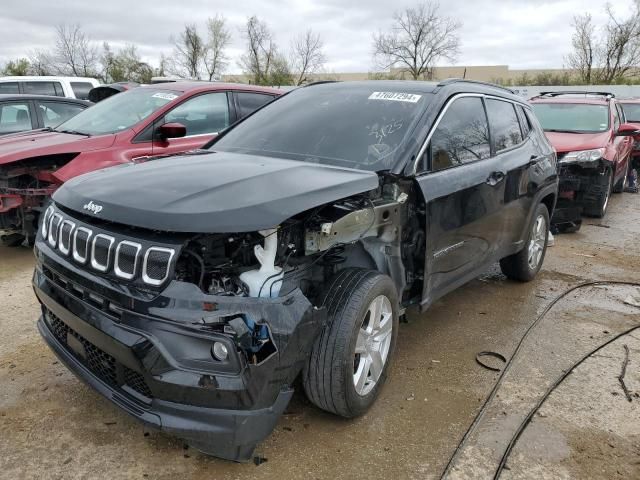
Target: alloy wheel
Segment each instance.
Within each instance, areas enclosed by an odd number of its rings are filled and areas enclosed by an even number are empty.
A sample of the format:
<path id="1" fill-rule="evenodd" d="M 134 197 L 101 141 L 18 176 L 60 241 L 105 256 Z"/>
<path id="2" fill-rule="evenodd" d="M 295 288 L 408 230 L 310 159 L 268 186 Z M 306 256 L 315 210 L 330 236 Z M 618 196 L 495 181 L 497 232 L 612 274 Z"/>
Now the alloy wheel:
<path id="1" fill-rule="evenodd" d="M 530 270 L 535 270 L 538 266 L 544 251 L 547 239 L 547 222 L 543 215 L 539 215 L 535 220 L 528 248 L 528 262 Z"/>

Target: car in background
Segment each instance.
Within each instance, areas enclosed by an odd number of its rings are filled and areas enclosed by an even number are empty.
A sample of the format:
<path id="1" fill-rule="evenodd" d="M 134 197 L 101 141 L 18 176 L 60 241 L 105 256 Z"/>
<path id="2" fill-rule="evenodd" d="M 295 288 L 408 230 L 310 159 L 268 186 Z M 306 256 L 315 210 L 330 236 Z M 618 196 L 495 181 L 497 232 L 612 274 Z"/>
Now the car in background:
<path id="1" fill-rule="evenodd" d="M 143 161 L 152 156 L 162 156 L 199 148 L 233 123 L 279 96 L 282 92 L 276 89 L 244 85 L 206 82 L 176 82 L 169 84 L 142 86 L 118 94 L 106 99 L 57 126 L 50 129 L 0 137 L 0 236 L 5 244 L 20 244 L 25 238 L 30 241 L 34 239 L 38 216 L 44 203 L 53 192 L 67 180 L 87 172 L 133 161 Z"/>
<path id="2" fill-rule="evenodd" d="M 300 87 L 235 124 L 203 148 L 185 155 L 89 173 L 65 183 L 55 194 L 42 219 L 35 246 L 34 290 L 42 306 L 38 327 L 47 344 L 69 369 L 124 411 L 142 421 L 181 438 L 202 452 L 237 461 L 249 461 L 256 444 L 270 433 L 300 383 L 313 405 L 347 419 L 362 415 L 373 405 L 390 371 L 401 315 L 411 305 L 425 309 L 444 295 L 474 278 L 498 261 L 505 276 L 518 281 L 532 281 L 543 264 L 558 185 L 556 155 L 525 100 L 502 87 L 452 79 L 438 84 L 415 81 L 377 81 L 326 83 Z"/>
<path id="3" fill-rule="evenodd" d="M 640 98 L 630 98 L 628 99 L 621 99 L 619 100 L 627 122 L 635 125 L 640 129 Z M 634 147 L 632 153 L 632 160 L 630 168 L 635 168 L 640 174 L 640 134 L 634 138 Z"/>
<path id="4" fill-rule="evenodd" d="M 52 128 L 65 121 L 93 104 L 88 101 L 68 98 L 34 95 L 0 95 L 0 136 L 9 134 L 45 128 Z"/>
<path id="5" fill-rule="evenodd" d="M 582 215 L 601 218 L 606 214 L 611 192 L 623 192 L 626 175 L 633 146 L 633 136 L 638 133 L 637 127 L 626 122 L 623 110 L 613 94 L 606 92 L 559 91 L 555 92 L 544 92 L 530 100 L 534 111 L 543 128 L 548 139 L 557 151 L 560 177 L 560 190 L 558 202 L 552 221 L 559 231 L 569 232 L 580 230 Z"/>
<path id="6" fill-rule="evenodd" d="M 90 90 L 100 85 L 99 81 L 93 78 L 83 77 L 41 76 L 6 76 L 0 78 L 0 94 L 20 94 L 43 95 L 82 99 L 87 101 Z"/>

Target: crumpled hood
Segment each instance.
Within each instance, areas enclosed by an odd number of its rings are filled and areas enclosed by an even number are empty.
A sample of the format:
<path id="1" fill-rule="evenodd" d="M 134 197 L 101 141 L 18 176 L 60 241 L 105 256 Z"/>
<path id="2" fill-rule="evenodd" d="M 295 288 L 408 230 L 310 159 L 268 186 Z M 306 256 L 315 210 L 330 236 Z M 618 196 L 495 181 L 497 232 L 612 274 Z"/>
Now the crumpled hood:
<path id="1" fill-rule="evenodd" d="M 111 147 L 115 140 L 115 135 L 103 135 L 91 137 L 40 130 L 0 136 L 0 165 L 6 164 L 32 157 L 45 155 L 84 152 Z"/>
<path id="2" fill-rule="evenodd" d="M 247 232 L 273 227 L 296 214 L 332 201 L 377 188 L 379 183 L 377 173 L 297 161 L 224 152 L 212 152 L 195 156 L 179 156 L 138 164 L 127 164 L 82 175 L 65 183 L 53 196 L 55 202 L 70 209 L 104 220 L 155 230 L 202 233 Z"/>
<path id="3" fill-rule="evenodd" d="M 601 133 L 573 133 L 551 132 L 544 132 L 547 138 L 558 153 L 564 153 L 572 151 L 576 151 L 603 148 L 607 146 L 611 133 L 608 131 Z"/>

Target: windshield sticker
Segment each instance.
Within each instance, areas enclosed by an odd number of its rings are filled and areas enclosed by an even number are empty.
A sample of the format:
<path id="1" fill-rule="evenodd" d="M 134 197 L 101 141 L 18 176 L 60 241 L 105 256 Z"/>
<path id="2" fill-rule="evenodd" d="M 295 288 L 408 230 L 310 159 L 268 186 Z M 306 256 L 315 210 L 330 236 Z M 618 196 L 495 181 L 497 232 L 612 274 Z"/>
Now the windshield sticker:
<path id="1" fill-rule="evenodd" d="M 367 98 L 370 100 L 375 100 L 396 101 L 403 102 L 416 103 L 421 99 L 421 95 L 412 94 L 408 93 L 394 92 L 374 92 Z"/>
<path id="2" fill-rule="evenodd" d="M 385 137 L 401 129 L 403 125 L 403 120 L 395 120 L 390 123 L 381 127 L 376 124 L 370 128 L 369 136 L 375 135 L 376 139 L 378 143 L 382 143 Z"/>
<path id="3" fill-rule="evenodd" d="M 178 97 L 178 95 L 170 93 L 163 92 L 159 92 L 152 95 L 152 98 L 157 98 L 164 99 L 170 101 L 171 101 Z"/>

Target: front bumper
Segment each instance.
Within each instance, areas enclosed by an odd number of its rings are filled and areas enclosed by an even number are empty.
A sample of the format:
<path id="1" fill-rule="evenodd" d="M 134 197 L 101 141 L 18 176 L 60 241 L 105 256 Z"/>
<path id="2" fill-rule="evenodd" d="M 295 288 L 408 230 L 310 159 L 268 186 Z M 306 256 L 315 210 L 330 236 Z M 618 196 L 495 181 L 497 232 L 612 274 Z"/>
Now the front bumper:
<path id="1" fill-rule="evenodd" d="M 261 312 L 270 329 L 277 351 L 257 364 L 249 361 L 229 336 L 204 330 L 185 321 L 167 319 L 174 308 L 178 319 L 185 311 L 184 299 L 166 297 L 166 291 L 148 304 L 153 306 L 143 313 L 125 308 L 117 316 L 103 303 L 101 308 L 94 304 L 96 298 L 109 298 L 109 292 L 96 283 L 89 292 L 86 272 L 79 271 L 72 265 L 40 253 L 50 251 L 44 242 L 37 242 L 38 260 L 33 280 L 34 289 L 44 311 L 38 323 L 39 331 L 48 345 L 71 371 L 123 410 L 148 425 L 175 435 L 205 453 L 234 461 L 249 461 L 256 445 L 269 435 L 293 394 L 291 386 L 306 359 L 317 330 L 324 321 L 325 311 L 313 308 L 299 290 L 281 299 L 256 299 L 206 296 L 217 303 L 220 314 L 240 309 L 244 300 L 247 311 Z M 213 341 L 225 341 L 231 353 L 227 362 L 216 361 L 210 354 Z M 76 294 L 79 288 L 85 289 L 82 295 Z M 137 306 L 140 302 L 131 301 L 130 305 Z M 123 305 L 120 291 L 119 304 Z"/>

